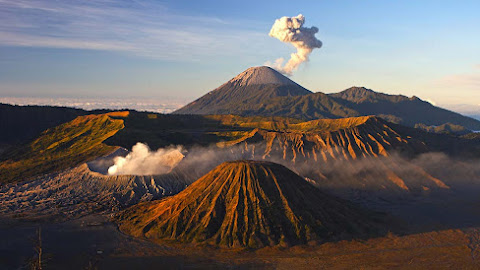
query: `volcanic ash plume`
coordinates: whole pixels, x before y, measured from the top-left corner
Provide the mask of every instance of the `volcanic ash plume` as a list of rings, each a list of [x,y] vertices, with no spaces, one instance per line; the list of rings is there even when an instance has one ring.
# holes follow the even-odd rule
[[[290,60],[282,67],[284,60],[283,58],[277,59],[273,65],[273,67],[283,74],[290,75],[297,69],[300,64],[308,60],[310,54],[314,48],[320,48],[323,43],[314,36],[318,31],[318,27],[303,27],[306,18],[300,14],[295,17],[286,17],[286,16],[276,20],[270,31],[269,36],[274,37],[283,42],[290,43],[297,48],[297,52],[291,54]]]
[[[109,175],[129,174],[132,175],[156,175],[168,173],[184,158],[182,147],[161,148],[156,151],[151,151],[147,145],[142,143],[137,143],[132,149],[132,151],[125,157],[115,157],[113,166],[109,167],[108,172]]]

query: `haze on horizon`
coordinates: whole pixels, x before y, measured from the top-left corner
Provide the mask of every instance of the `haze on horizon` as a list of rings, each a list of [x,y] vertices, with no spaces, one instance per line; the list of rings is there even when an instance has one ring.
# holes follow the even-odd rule
[[[356,1],[306,1],[294,4],[290,1],[245,1],[234,3],[211,1],[115,1],[97,0],[85,2],[72,1],[20,0],[16,1],[0,0],[0,98],[75,98],[128,99],[133,96],[144,99],[161,99],[166,96],[192,100],[215,88],[249,67],[257,66],[280,57],[287,58],[296,48],[269,36],[269,31],[277,18],[304,14],[306,27],[318,27],[317,36],[324,45],[311,53],[309,62],[304,63],[290,78],[310,90],[328,93],[340,91],[355,85],[391,94],[414,95],[442,106],[464,112],[480,114],[480,36],[478,12],[480,5],[479,1],[405,1],[401,2],[371,1],[361,3]]]

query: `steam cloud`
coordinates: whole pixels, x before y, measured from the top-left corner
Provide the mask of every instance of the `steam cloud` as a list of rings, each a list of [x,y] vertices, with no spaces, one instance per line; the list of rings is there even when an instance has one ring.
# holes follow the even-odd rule
[[[273,151],[265,156],[265,144],[259,143],[246,145],[242,144],[221,148],[214,145],[206,147],[199,146],[189,149],[184,158],[174,170],[188,171],[192,175],[198,176],[195,180],[223,162],[246,159],[251,160],[269,161],[281,164],[287,167],[322,189],[326,189],[339,195],[351,199],[348,192],[354,189],[367,192],[382,193],[382,196],[397,195],[396,191],[400,190],[391,179],[391,175],[398,175],[414,193],[423,187],[439,187],[432,179],[430,175],[439,179],[448,186],[458,188],[465,186],[473,187],[472,181],[476,181],[480,189],[480,172],[479,161],[471,160],[471,161],[456,159],[443,153],[424,153],[412,159],[394,151],[387,157],[362,157],[355,160],[343,159],[325,161],[307,157],[297,156],[295,162],[292,161],[293,156],[289,154],[284,155],[284,151]],[[390,184],[394,189],[386,188],[385,184]],[[334,149],[333,152],[341,152]]]
[[[126,157],[118,156],[114,158],[114,165],[108,168],[108,175],[130,174],[133,175],[155,175],[164,174],[170,172],[185,156],[181,153],[185,151],[181,146],[166,148],[161,148],[156,151],[151,151],[149,147],[145,144],[138,142],[132,149],[132,150]]]
[[[463,228],[472,224],[472,211],[465,212],[462,205],[466,202],[470,205],[477,203],[480,186],[480,160],[457,159],[442,153],[426,153],[413,158],[406,157],[399,153],[392,152],[389,156],[371,157],[361,157],[355,160],[339,158],[325,162],[321,159],[293,155],[285,152],[278,148],[265,155],[265,143],[241,144],[221,148],[216,145],[190,147],[186,153],[182,147],[171,147],[151,152],[145,144],[138,143],[127,157],[115,159],[115,166],[110,167],[110,173],[146,174],[162,174],[172,172],[163,177],[182,178],[192,183],[224,161],[247,159],[256,160],[266,160],[282,164],[300,175],[313,185],[325,191],[355,202],[373,210],[391,213],[403,219],[410,224],[420,224],[422,228],[434,224],[434,228],[440,224],[451,224],[457,228]],[[399,187],[396,176],[408,186],[408,192]],[[442,188],[435,182],[434,177],[446,184],[449,188]],[[414,198],[415,204],[404,203],[407,198]],[[445,207],[445,201],[452,202],[452,207]],[[442,213],[432,218],[431,213]],[[336,153],[340,153],[341,149],[332,149]]]
[[[223,162],[228,161],[247,159],[252,160],[265,160],[282,164],[304,177],[315,185],[348,198],[351,195],[341,194],[352,189],[377,192],[381,192],[387,182],[394,186],[396,185],[390,180],[392,172],[404,180],[406,185],[415,190],[423,186],[435,188],[436,184],[429,175],[438,178],[448,186],[457,188],[477,186],[480,188],[480,169],[478,160],[462,160],[453,158],[441,153],[426,153],[411,159],[393,152],[387,157],[365,157],[354,160],[331,160],[326,162],[307,157],[297,156],[296,161],[292,162],[293,155],[284,155],[283,151],[273,151],[265,156],[265,145],[260,143],[247,145],[242,144],[221,148],[215,145],[207,146],[195,146],[186,150],[181,146],[162,148],[152,152],[144,143],[137,143],[126,157],[115,157],[113,166],[109,167],[108,174],[155,175],[170,173],[186,172],[192,182]],[[391,192],[387,188],[385,192]]]
[[[296,70],[300,64],[306,61],[313,50],[313,49],[322,47],[322,42],[315,37],[315,35],[318,31],[318,27],[303,27],[306,18],[300,13],[297,17],[286,17],[286,16],[276,20],[270,31],[269,36],[274,37],[285,43],[290,43],[297,49],[297,53],[292,53],[289,61],[283,66],[284,59],[282,58],[277,59],[271,66],[283,74],[290,75]]]

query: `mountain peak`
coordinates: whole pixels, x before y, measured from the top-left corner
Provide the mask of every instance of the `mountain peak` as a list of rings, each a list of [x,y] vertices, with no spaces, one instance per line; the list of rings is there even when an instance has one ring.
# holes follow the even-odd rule
[[[360,87],[354,86],[349,88],[338,93],[332,94],[329,95],[336,98],[339,98],[353,102],[362,102],[373,99],[382,98],[384,99],[389,97],[389,95],[373,91],[373,90],[364,87]]]
[[[363,87],[361,87],[353,86],[339,93],[347,93],[351,95],[354,95],[358,97],[362,97],[376,92],[370,89]]]
[[[270,67],[261,66],[259,67],[252,67],[244,71],[219,87],[187,105],[174,112],[178,114],[242,114],[246,110],[256,111],[258,107],[268,103],[274,98],[290,96],[300,96],[307,95],[312,93]]]
[[[297,84],[277,71],[272,68],[265,66],[260,66],[256,67],[251,67],[239,74],[228,82],[239,86],[243,86],[258,85],[267,84],[290,85],[297,85]]]

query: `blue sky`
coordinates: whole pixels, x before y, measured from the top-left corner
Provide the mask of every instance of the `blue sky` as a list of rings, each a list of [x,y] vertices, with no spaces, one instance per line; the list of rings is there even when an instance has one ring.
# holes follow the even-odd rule
[[[466,104],[476,109],[480,103],[480,1],[234,1],[125,1],[103,0],[80,1],[24,0],[0,0],[0,96],[48,97],[149,98],[176,97],[193,99],[213,89],[250,66],[257,66],[281,57],[287,58],[296,49],[267,35],[276,18],[303,14],[306,19],[305,25],[319,27],[318,37],[323,43],[323,47],[312,52],[310,59],[291,78],[312,91],[337,92],[352,86],[364,86],[377,91],[395,94],[415,95],[442,105]]]

